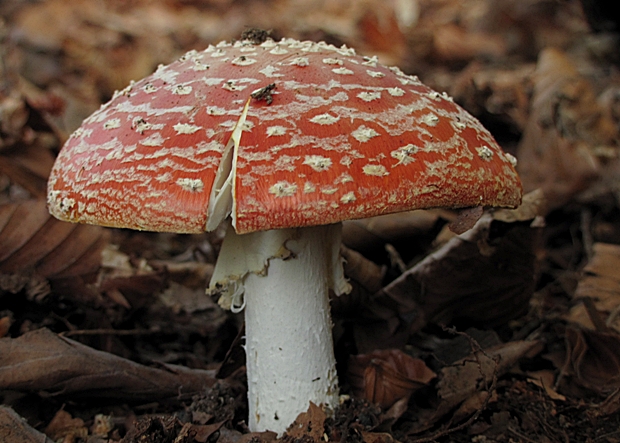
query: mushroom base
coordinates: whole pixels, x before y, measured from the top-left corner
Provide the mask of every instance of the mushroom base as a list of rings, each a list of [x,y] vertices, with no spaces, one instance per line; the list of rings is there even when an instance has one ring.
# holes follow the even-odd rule
[[[325,226],[260,232],[242,235],[235,234],[233,229],[229,228],[220,255],[218,266],[233,257],[243,257],[246,250],[245,259],[260,250],[272,252],[263,257],[263,270],[253,270],[244,274],[239,270],[226,274],[237,277],[232,283],[228,280],[229,289],[234,292],[232,305],[245,308],[249,417],[248,424],[252,431],[270,430],[282,434],[300,413],[307,411],[310,402],[332,408],[338,404],[338,386],[333,349],[329,300],[330,287],[339,295],[351,288],[344,279],[340,254],[341,224]],[[240,301],[239,291],[243,291],[243,302]],[[221,272],[216,268],[215,276]],[[232,260],[236,263],[244,260]]]

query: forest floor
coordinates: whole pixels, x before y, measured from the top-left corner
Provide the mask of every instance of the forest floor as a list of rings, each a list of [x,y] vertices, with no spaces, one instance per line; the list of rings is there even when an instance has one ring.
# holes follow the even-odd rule
[[[460,214],[447,210],[415,211],[344,223],[342,251],[353,293],[332,299],[335,343],[342,402],[332,415],[313,405],[281,439],[288,442],[620,442],[620,26],[617,14],[597,0],[282,0],[262,1],[240,0],[73,0],[2,0],[0,12],[0,442],[126,443],[259,442],[276,441],[273,432],[253,433],[248,430],[242,316],[224,310],[205,293],[223,237],[222,230],[196,235],[141,232],[59,222],[47,214],[45,186],[56,155],[71,133],[112,94],[191,50],[239,38],[248,27],[269,30],[274,40],[286,37],[344,44],[417,76],[436,91],[446,92],[490,130],[504,150],[516,156],[525,194],[521,208],[488,212],[461,237],[449,230]]]

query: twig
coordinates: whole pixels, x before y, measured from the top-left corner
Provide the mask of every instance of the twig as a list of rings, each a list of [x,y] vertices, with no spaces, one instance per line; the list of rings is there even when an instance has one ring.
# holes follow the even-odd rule
[[[528,442],[534,443],[538,443],[538,442],[529,438],[525,435],[517,431],[517,430],[510,426],[507,426],[507,430],[515,436]]]
[[[588,209],[581,210],[581,215],[580,219],[582,238],[583,243],[584,251],[589,262],[594,255],[593,248],[594,241],[591,233],[592,215]]]
[[[100,329],[77,330],[62,332],[58,335],[69,337],[69,336],[86,335],[120,335],[124,336],[137,335],[145,335],[154,334],[158,331],[144,330],[136,330],[138,329],[129,330],[105,329]]]
[[[609,328],[601,317],[599,312],[593,302],[592,298],[588,297],[584,297],[582,300],[587,313],[595,328],[599,332],[608,332]]]

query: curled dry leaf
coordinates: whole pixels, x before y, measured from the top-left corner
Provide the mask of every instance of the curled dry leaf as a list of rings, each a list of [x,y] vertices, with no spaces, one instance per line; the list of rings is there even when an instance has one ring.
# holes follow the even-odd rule
[[[349,381],[356,395],[380,406],[385,409],[389,408],[396,402],[402,399],[408,399],[413,392],[426,385],[437,375],[430,370],[422,360],[414,358],[399,350],[392,349],[390,350],[378,350],[367,354],[352,356],[349,361],[348,375]]]
[[[524,356],[537,347],[539,343],[535,341],[515,341],[493,347],[483,351],[478,351],[442,369],[439,376],[438,389],[438,404],[435,412],[430,422],[435,423],[456,407],[480,391],[485,391],[491,388],[493,380],[504,374]]]
[[[50,396],[104,398],[112,398],[139,401],[158,400],[199,392],[213,385],[215,381],[213,371],[194,370],[172,365],[164,365],[160,368],[148,367],[105,352],[95,350],[73,340],[60,337],[46,329],[41,329],[25,334],[15,339],[7,338],[0,339],[0,389],[28,392],[46,391]]]
[[[605,325],[602,329],[611,328],[620,333],[620,276],[618,272],[620,265],[620,245],[596,243],[592,246],[594,255],[583,271],[583,275],[574,293],[574,300],[589,298],[595,310],[591,315],[597,315]],[[595,326],[583,302],[575,305],[567,316],[567,320],[580,325],[585,328],[595,328]]]
[[[0,273],[12,274],[21,273],[33,273],[49,279],[73,277],[90,273],[96,271],[101,261],[101,252],[107,241],[108,236],[105,230],[99,227],[61,222],[50,216],[44,200],[29,200],[0,206]]]
[[[356,317],[359,313],[360,306],[364,305],[374,293],[382,287],[385,275],[387,270],[387,266],[381,266],[370,260],[357,251],[349,248],[341,244],[340,253],[344,261],[343,265],[345,274],[352,288],[349,293],[337,296],[330,292],[330,308],[337,326],[333,329],[336,342],[342,330],[340,327],[340,321]]]
[[[82,419],[78,418],[73,418],[66,410],[59,410],[45,429],[45,434],[55,441],[74,441],[77,439],[85,439],[88,434],[88,429]]]
[[[0,91],[0,175],[5,175],[14,183],[19,185],[35,197],[40,198],[46,195],[46,183],[54,161],[54,157],[50,149],[58,146],[59,142],[49,128],[33,130],[33,126],[44,126],[34,122],[42,119],[40,113],[29,105],[23,95],[17,92],[17,87],[11,95],[5,96]],[[0,80],[4,80],[1,76]]]
[[[479,207],[468,208],[458,211],[458,217],[448,225],[450,230],[456,234],[462,234],[468,230],[473,228],[477,222],[482,216],[484,212],[484,208],[479,206]]]
[[[324,442],[325,428],[325,421],[327,416],[324,410],[312,402],[310,402],[308,410],[300,414],[287,430],[286,435],[294,439],[302,439],[307,442],[320,443]]]
[[[585,330],[569,327],[566,331],[566,358],[562,373],[563,377],[568,377],[564,384],[569,383],[568,389],[572,388],[569,384],[575,384],[580,387],[603,394],[609,394],[614,390],[620,388],[620,335],[614,332],[609,333],[590,330]]]
[[[453,82],[450,92],[458,103],[462,103],[464,107],[477,116],[485,116],[486,120],[506,129],[506,133],[515,137],[522,133],[529,116],[531,80],[534,64],[529,64],[501,69],[494,65],[490,66],[477,62],[472,62],[464,69]]]
[[[362,353],[373,349],[390,347],[399,348],[406,342],[411,334],[416,332],[429,322],[448,323],[458,318],[476,324],[483,324],[487,327],[498,326],[526,312],[529,300],[534,290],[536,253],[541,228],[530,226],[529,221],[521,221],[521,216],[511,216],[515,223],[508,223],[495,220],[491,214],[486,214],[478,222],[474,228],[459,236],[454,237],[441,247],[366,301],[359,319],[354,326],[356,344]],[[532,199],[528,204],[536,205],[539,199]],[[503,219],[511,218],[504,214]]]
[[[558,49],[546,49],[540,54],[535,74],[535,85],[530,116],[518,149],[519,164],[518,169],[526,191],[542,188],[548,200],[548,210],[559,207],[574,198],[578,193],[587,189],[602,173],[601,158],[606,157],[618,157],[618,127],[613,119],[598,100],[594,84],[578,72],[577,63]]]
[[[8,443],[53,443],[53,440],[50,439],[45,435],[33,428],[20,416],[12,409],[8,407],[0,405],[0,441]]]
[[[441,212],[437,210],[414,210],[399,213],[389,214],[364,219],[345,221],[343,225],[342,241],[347,247],[368,255],[381,254],[387,242],[400,247],[403,245],[414,247],[420,244],[437,229],[441,216]]]

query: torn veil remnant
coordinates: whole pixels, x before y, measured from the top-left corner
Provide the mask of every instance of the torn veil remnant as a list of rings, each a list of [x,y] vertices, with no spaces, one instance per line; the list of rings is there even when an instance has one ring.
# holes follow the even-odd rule
[[[260,39],[217,44],[201,52],[193,51],[119,92],[82,124],[60,152],[49,181],[48,201],[51,213],[64,220],[144,230],[196,233],[214,229],[225,220],[231,220],[211,284],[222,290],[222,302],[237,310],[245,309],[250,429],[282,432],[311,401],[331,408],[337,404],[337,383],[331,339],[328,292],[342,293],[348,291],[338,252],[341,221],[413,209],[434,207],[517,206],[521,198],[521,185],[514,169],[514,158],[504,153],[482,125],[445,95],[431,90],[416,78],[379,64],[376,58],[357,56],[351,48],[287,39],[277,41]]]

